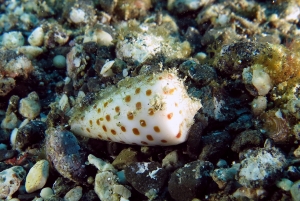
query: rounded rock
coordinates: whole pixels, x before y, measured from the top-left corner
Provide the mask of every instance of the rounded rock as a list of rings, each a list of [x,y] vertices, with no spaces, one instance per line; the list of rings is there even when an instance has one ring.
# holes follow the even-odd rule
[[[47,187],[43,188],[40,192],[40,196],[44,199],[53,195],[54,194],[53,190],[49,187]]]
[[[179,169],[172,173],[171,178],[169,181],[168,186],[169,192],[172,198],[177,201],[182,201],[191,200],[194,198],[200,197],[205,192],[208,185],[211,180],[210,175],[213,169],[213,164],[207,161],[195,161],[185,165],[185,166]]]
[[[31,92],[27,97],[20,100],[19,111],[19,112],[22,116],[26,118],[33,119],[36,117],[40,114],[41,106],[39,101],[39,97],[37,93],[35,92]]]
[[[46,160],[40,160],[30,169],[26,178],[25,186],[27,194],[28,193],[30,193],[40,189],[43,188],[43,187],[47,181],[49,174],[49,162]]]
[[[53,65],[57,68],[61,69],[66,67],[66,60],[65,56],[61,55],[56,55],[53,59]]]
[[[76,186],[76,187],[67,192],[65,196],[64,195],[64,200],[67,201],[79,201],[81,199],[82,195],[82,187],[80,186]]]
[[[300,187],[299,189],[300,185],[300,180],[299,180],[295,182],[292,186],[290,190],[291,196],[292,194],[293,201],[300,201]]]

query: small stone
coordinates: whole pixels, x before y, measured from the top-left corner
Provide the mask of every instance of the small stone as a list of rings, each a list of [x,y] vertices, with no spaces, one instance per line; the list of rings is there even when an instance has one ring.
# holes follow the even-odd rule
[[[18,129],[13,145],[14,148],[18,150],[23,150],[25,149],[29,146],[33,144],[41,142],[45,137],[46,123],[45,123],[41,121],[30,121],[30,122]]]
[[[259,188],[268,186],[274,184],[277,179],[282,175],[283,171],[287,163],[285,156],[276,148],[272,147],[273,148],[259,148],[252,150],[248,150],[244,155],[245,158],[241,161],[241,166],[240,170],[238,174],[238,180],[240,184],[248,188]]]
[[[34,29],[33,32],[29,35],[28,39],[28,43],[32,46],[39,46],[43,45],[44,39],[44,37],[45,35],[42,27],[38,27]]]
[[[66,67],[66,60],[65,56],[61,55],[56,55],[53,59],[53,63],[54,67],[59,68],[57,69],[62,69]]]
[[[174,170],[178,168],[183,166],[183,163],[179,161],[179,156],[176,150],[173,151],[167,154],[163,160],[162,161],[162,167],[166,169],[167,170]]]
[[[293,201],[300,201],[300,180],[299,180],[295,182],[292,186],[290,190],[291,196],[292,194]]]
[[[26,173],[22,166],[14,166],[1,172],[0,173],[0,190],[1,188],[0,194],[0,198],[5,198],[9,200],[15,192],[19,189],[21,182],[25,177]]]
[[[169,181],[168,186],[169,192],[172,198],[177,201],[182,201],[191,200],[194,198],[198,198],[205,193],[209,183],[211,181],[210,174],[213,169],[213,164],[207,161],[195,161],[185,165],[185,166],[179,169],[172,173],[171,178]]]
[[[235,177],[237,173],[238,169],[235,167],[231,167],[233,168],[227,168],[215,169],[211,175],[212,178],[217,184],[220,189],[224,189],[227,183],[230,181],[234,180]]]
[[[263,138],[262,134],[258,131],[256,130],[247,130],[237,135],[239,136],[236,136],[232,143],[231,147],[232,151],[239,153],[240,152],[244,149],[254,147],[258,147],[262,145],[263,143]]]
[[[14,48],[24,45],[24,43],[25,41],[23,36],[21,32],[13,31],[6,33],[3,34],[2,43],[2,45],[7,48]]]
[[[5,161],[3,160],[9,159],[17,155],[17,151],[15,150],[0,150],[0,161]]]
[[[299,168],[298,168],[295,166],[289,166],[287,172],[289,178],[293,181],[295,181],[300,180],[300,172]]]
[[[124,169],[125,173],[125,176],[128,182],[139,192],[147,197],[151,200],[157,197],[159,193],[163,188],[166,182],[168,175],[166,170],[162,168],[160,164],[156,162],[136,162],[138,163],[133,163],[129,165]]]
[[[137,162],[137,152],[130,148],[126,149],[123,149],[115,159],[112,164],[115,168],[119,169],[123,169],[128,165],[134,162]]]
[[[20,100],[19,108],[19,112],[22,116],[30,119],[34,119],[36,117],[40,114],[41,107],[38,95],[36,92],[31,92],[27,97]]]
[[[54,194],[53,190],[49,187],[46,187],[42,189],[40,193],[40,196],[44,199],[53,195]]]
[[[64,195],[64,200],[67,201],[79,201],[81,199],[82,195],[82,187],[80,186],[76,186],[76,187],[67,192],[65,196]]]
[[[202,142],[202,150],[199,156],[199,159],[202,160],[206,160],[210,161],[219,159],[221,155],[225,153],[225,152],[228,148],[227,143],[228,145],[231,141],[231,137],[228,132],[224,131],[219,131],[221,132],[215,132],[209,135],[205,136],[203,136],[201,140]]]
[[[300,158],[300,146],[298,146],[298,148],[292,153],[296,156],[294,157]]]
[[[284,178],[280,179],[280,180],[276,182],[276,186],[279,188],[280,188],[285,191],[290,191],[291,187],[292,187],[293,183],[292,181],[286,178]]]
[[[41,160],[37,162],[29,171],[26,178],[25,186],[27,193],[31,193],[42,188],[44,188],[43,187],[47,181],[49,174],[49,162],[46,160]]]

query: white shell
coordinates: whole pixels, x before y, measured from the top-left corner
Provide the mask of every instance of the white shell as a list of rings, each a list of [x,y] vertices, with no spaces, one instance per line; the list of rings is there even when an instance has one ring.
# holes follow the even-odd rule
[[[100,92],[99,99],[86,108],[77,108],[71,117],[70,123],[71,131],[78,135],[129,144],[148,145],[160,145],[164,146],[171,145],[175,145],[184,142],[187,138],[188,131],[193,123],[193,118],[196,113],[202,106],[199,100],[190,98],[182,81],[177,76],[175,72],[167,71],[158,74],[146,76],[139,76],[131,78],[126,78],[118,83],[118,88],[109,88]],[[102,94],[107,94],[104,98]]]

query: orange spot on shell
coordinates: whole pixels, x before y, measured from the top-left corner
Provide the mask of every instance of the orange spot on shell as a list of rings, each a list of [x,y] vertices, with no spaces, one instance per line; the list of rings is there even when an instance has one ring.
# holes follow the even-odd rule
[[[117,106],[116,105],[115,110],[118,114],[120,112],[120,108],[121,107]]]
[[[147,125],[145,120],[140,120],[140,124],[142,127],[146,127]]]
[[[99,117],[100,121],[101,121],[105,120],[101,117],[100,119]]]
[[[165,139],[161,140],[162,143],[167,143],[167,140],[163,140]]]
[[[131,98],[130,94],[129,96],[128,94],[125,98],[125,102],[130,102]]]
[[[179,132],[176,136],[176,138],[180,138],[181,136],[181,132]]]
[[[111,133],[114,135],[116,135],[116,131],[113,129],[111,129]]]
[[[102,126],[102,127],[105,132],[107,132],[107,129],[105,125]]]
[[[178,103],[175,102],[175,107],[178,107]]]
[[[153,135],[148,135],[146,136],[149,141],[153,141],[155,139],[151,136]]]
[[[130,120],[133,120],[134,116],[132,112],[128,112],[127,114],[127,118]]]
[[[179,113],[182,114],[182,110],[180,110]]]
[[[88,128],[86,128],[87,132],[91,133],[90,132],[90,129]]]
[[[168,93],[171,95],[174,93],[175,89],[176,88],[171,88],[173,89],[170,89]]]
[[[95,105],[94,104],[93,109],[96,109],[97,105]]]
[[[84,119],[84,117],[81,117],[82,122]]]
[[[135,94],[139,94],[141,89],[140,88],[136,88],[135,93]]]
[[[96,121],[97,125],[100,125],[100,119],[97,119]]]
[[[153,93],[152,92],[149,88],[146,92],[146,95],[149,96]]]
[[[169,113],[167,116],[169,120],[170,119],[173,117],[173,113]]]
[[[148,143],[144,141],[141,141],[141,144],[148,145]]]
[[[158,132],[156,133],[160,132],[160,128],[158,126],[154,126],[153,128],[155,132]]]
[[[110,119],[110,115],[106,115],[106,120],[109,121],[110,121],[111,117]]]
[[[126,132],[126,128],[123,126],[121,126],[121,130],[124,132]]]
[[[159,79],[160,80],[164,79],[160,76]]]
[[[92,120],[89,120],[90,125],[92,126],[93,124]]]
[[[150,116],[154,115],[154,109],[153,108],[149,108],[148,111],[148,113]]]
[[[110,137],[108,137],[107,140],[112,141]]]
[[[98,107],[97,112],[100,113],[101,111],[100,107],[99,109]]]
[[[132,130],[135,135],[140,135],[140,133],[138,129],[137,128],[133,128]]]
[[[101,140],[103,138],[102,135],[98,134],[98,136]]]
[[[109,102],[105,102],[104,105],[104,107],[107,107],[108,103]]]
[[[143,107],[142,106],[141,102],[137,102],[136,105],[136,109],[139,110]]]

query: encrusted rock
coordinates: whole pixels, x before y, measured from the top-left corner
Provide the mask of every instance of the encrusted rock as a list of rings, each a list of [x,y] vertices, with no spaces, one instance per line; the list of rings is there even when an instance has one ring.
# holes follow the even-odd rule
[[[50,128],[46,131],[47,135],[46,140],[46,153],[49,159],[52,163],[57,171],[64,177],[74,181],[81,182],[85,179],[86,175],[85,162],[84,153],[80,151],[80,146],[79,148],[78,142],[75,136],[70,132],[59,127],[55,128]]]
[[[44,122],[40,121],[30,121],[30,122],[18,129],[15,140],[14,141],[14,148],[20,150],[26,149],[29,146],[33,144],[41,142],[44,139],[45,135],[46,125]]]
[[[22,180],[25,178],[26,174],[25,170],[20,166],[15,166],[0,172],[0,190],[1,188],[0,194],[0,198],[2,198],[11,199],[12,195],[18,190]]]
[[[35,92],[31,92],[27,97],[20,100],[19,111],[19,112],[22,116],[30,119],[34,119],[36,117],[40,114],[41,106],[39,101],[39,97],[37,93]]]
[[[125,176],[127,180],[137,191],[146,196],[151,200],[155,198],[156,198],[163,188],[165,183],[168,176],[167,172],[166,170],[162,168],[160,164],[156,162],[136,162],[138,163],[133,163],[129,165],[125,168]]]
[[[126,165],[128,165],[132,163],[137,162],[137,152],[130,148],[126,149],[123,149],[115,159],[112,164],[115,167],[119,169],[124,169]]]
[[[261,146],[263,143],[263,137],[261,133],[259,131],[255,130],[247,130],[237,135],[239,136],[236,136],[232,143],[231,148],[234,151],[239,153],[241,151],[246,148],[257,147]]]
[[[276,180],[281,176],[283,172],[282,172],[286,165],[287,161],[284,155],[277,149],[273,147],[269,148],[259,148],[252,150],[248,150],[244,155],[245,158],[241,161],[241,166],[240,170],[238,174],[238,180],[240,184],[248,188],[256,188],[265,187],[274,184]]]

